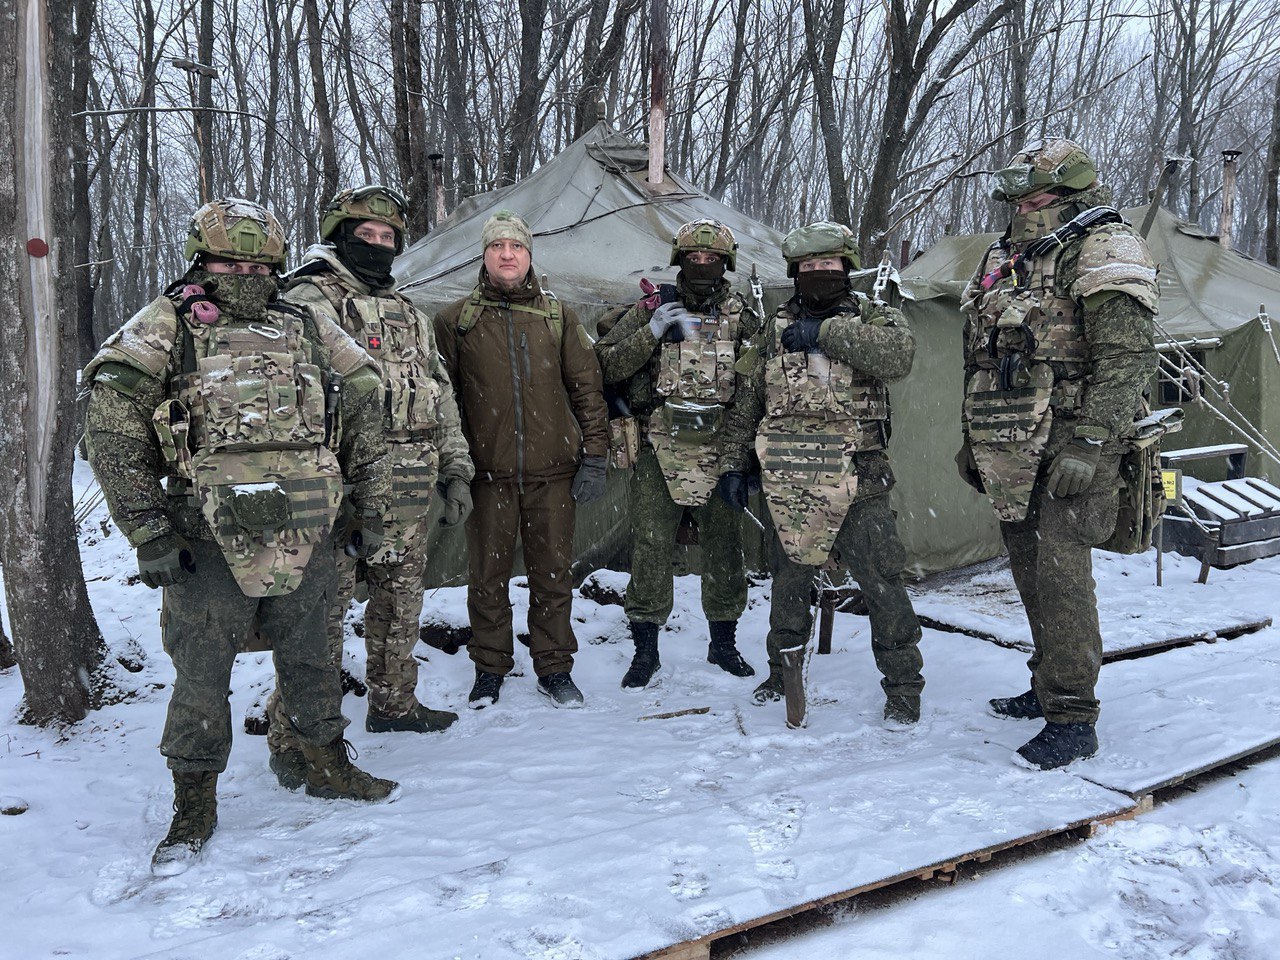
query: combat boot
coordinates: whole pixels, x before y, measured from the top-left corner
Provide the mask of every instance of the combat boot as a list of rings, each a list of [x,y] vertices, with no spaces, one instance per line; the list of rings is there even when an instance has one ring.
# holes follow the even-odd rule
[[[745,661],[736,647],[736,635],[737,621],[709,621],[710,642],[708,650],[708,662],[717,665],[723,670],[737,677],[748,677],[756,675],[754,669]]]
[[[151,863],[152,873],[158,876],[174,876],[185,872],[198,857],[217,825],[216,798],[217,771],[178,772],[173,773],[174,787],[174,816],[168,833],[155,849]]]
[[[661,666],[658,651],[658,640],[659,626],[653,623],[630,621],[630,630],[634,642],[635,650],[632,661],[621,682],[622,688],[643,688],[648,686],[654,674]]]
[[[1033,688],[1017,696],[1008,698],[997,698],[989,700],[990,710],[993,715],[1004,718],[1017,719],[1041,719],[1044,715],[1042,706]]]
[[[365,726],[367,733],[405,732],[427,733],[444,731],[457,721],[459,715],[450,711],[434,710],[416,702],[412,711],[402,716],[389,716],[376,711],[371,705],[368,711]]]
[[[888,694],[886,698],[883,714],[884,720],[892,726],[902,726],[916,724],[920,718],[920,697],[916,696],[896,694]]]
[[[1045,727],[1031,740],[1018,749],[1017,753],[1028,763],[1042,770],[1056,769],[1077,760],[1093,756],[1098,751],[1098,742],[1094,723],[1080,722],[1061,724],[1047,721]]]
[[[503,675],[486,672],[476,667],[476,678],[468,697],[468,707],[472,709],[482,709],[487,706],[497,704],[504,679]]]
[[[760,704],[782,700],[784,696],[783,674],[780,667],[770,664],[770,671],[768,677],[756,687],[753,693],[753,699],[755,703]]]
[[[572,679],[568,672],[557,672],[539,678],[537,682],[537,690],[548,698],[554,706],[573,709],[582,707],[584,703],[583,695]]]
[[[295,791],[305,784],[306,778],[307,763],[304,753],[299,749],[291,748],[276,752],[271,752],[269,760],[269,767],[275,775],[280,786],[291,791]]]
[[[371,803],[394,802],[400,795],[400,785],[394,781],[377,778],[354,766],[352,760],[359,755],[349,741],[339,738],[328,744],[320,745],[304,743],[302,748],[307,762],[306,793],[314,797],[329,799],[342,799]]]

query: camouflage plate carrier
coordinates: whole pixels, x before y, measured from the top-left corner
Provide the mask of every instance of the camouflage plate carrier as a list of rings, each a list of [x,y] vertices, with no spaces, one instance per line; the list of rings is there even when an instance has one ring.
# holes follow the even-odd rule
[[[154,411],[153,424],[163,456],[163,470],[169,490],[190,488],[243,593],[252,597],[279,596],[296,590],[315,544],[328,540],[342,496],[342,474],[334,452],[341,426],[326,415],[326,389],[340,389],[340,377],[369,363],[354,342],[338,346],[330,360],[331,370],[323,371],[312,361],[317,351],[305,333],[305,311],[275,302],[263,319],[246,323],[222,320],[210,325],[178,316],[173,301],[163,296],[152,302],[109,338],[84,374],[87,381],[104,362],[118,362],[143,371],[166,383],[166,398]]]
[[[684,506],[701,506],[709,500],[717,485],[718,438],[727,406],[732,402],[736,385],[735,368],[744,302],[737,294],[731,293],[709,312],[689,311],[700,323],[697,338],[676,343],[662,342],[651,377],[661,404],[648,416],[645,430],[674,503]]]
[[[998,240],[991,246],[977,274],[962,294],[962,308],[970,317],[966,355],[976,370],[968,382],[962,416],[973,455],[989,498],[1001,520],[1014,523],[1025,518],[1055,416],[1074,417],[1078,412],[1091,365],[1090,349],[1084,335],[1082,301],[1095,292],[1114,291],[1131,295],[1154,313],[1159,306],[1155,267],[1145,244],[1118,216],[1083,236],[1074,279],[1069,288],[1056,275],[1064,244],[1026,245],[1032,255],[1018,254]],[[1099,215],[1100,207],[1080,216]]]
[[[320,273],[300,281],[314,284],[330,302],[342,328],[382,366],[384,431],[392,463],[393,493],[388,519],[406,528],[429,513],[439,466],[439,451],[434,442],[441,400],[440,385],[430,369],[436,348],[431,326],[423,314],[399,293],[380,296],[358,296],[330,273]]]
[[[858,493],[854,453],[881,450],[886,446],[889,409],[886,385],[820,353],[778,352],[765,363],[766,408],[754,445],[762,468],[763,491],[781,543],[790,560],[812,567],[826,564],[846,516]],[[775,340],[793,320],[784,304],[775,316]]]

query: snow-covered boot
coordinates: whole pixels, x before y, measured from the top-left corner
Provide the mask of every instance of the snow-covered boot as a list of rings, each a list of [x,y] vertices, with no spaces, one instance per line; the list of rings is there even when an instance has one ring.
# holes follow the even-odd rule
[[[476,667],[476,678],[468,697],[468,707],[472,709],[480,709],[497,703],[500,695],[500,691],[504,680],[504,675],[486,672]]]
[[[1006,698],[997,698],[989,700],[991,712],[996,716],[1013,719],[1041,719],[1044,715],[1043,710],[1037,695],[1032,688],[1017,696]]]
[[[709,621],[710,642],[708,652],[708,662],[717,665],[723,670],[737,677],[748,677],[756,675],[754,669],[744,659],[736,647],[736,635],[737,621]]]
[[[301,750],[292,748],[276,752],[272,752],[269,759],[269,767],[276,777],[280,785],[287,790],[294,791],[301,787],[305,782],[307,765],[305,756]]]
[[[352,761],[358,755],[349,741],[339,738],[328,744],[316,745],[304,742],[302,748],[307,761],[306,792],[310,796],[328,799],[342,799],[371,803],[394,802],[400,795],[400,785],[394,781],[375,777],[355,766]]]
[[[911,725],[919,721],[921,706],[920,697],[900,694],[888,694],[886,698],[883,714],[884,720],[892,725]]]
[[[367,732],[376,733],[399,732],[408,732],[423,733],[444,731],[457,721],[458,716],[455,712],[430,709],[421,703],[415,703],[413,708],[409,713],[399,716],[389,716],[376,711],[371,705],[368,711],[365,726]]]
[[[630,630],[634,642],[635,650],[632,661],[621,682],[622,688],[643,688],[648,686],[654,674],[661,666],[658,651],[658,641],[659,625],[645,622],[630,621]]]
[[[1077,760],[1092,757],[1097,751],[1099,746],[1094,723],[1080,722],[1062,724],[1047,722],[1044,728],[1031,740],[1018,749],[1017,753],[1028,763],[1043,770],[1057,769]]]
[[[771,664],[768,677],[756,687],[753,693],[753,699],[755,703],[760,704],[782,700],[784,696],[783,674],[781,668]]]
[[[198,857],[217,825],[216,798],[217,771],[180,772],[174,771],[174,816],[168,833],[156,848],[151,861],[151,872],[158,876],[173,876],[183,873]]]
[[[554,706],[572,709],[581,708],[584,703],[584,698],[581,692],[572,679],[569,672],[557,672],[539,678],[537,682],[537,690],[551,701]]]

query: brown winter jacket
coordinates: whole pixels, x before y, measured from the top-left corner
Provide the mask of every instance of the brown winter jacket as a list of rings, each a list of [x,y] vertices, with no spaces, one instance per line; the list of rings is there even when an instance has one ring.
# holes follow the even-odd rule
[[[483,299],[512,305],[483,307],[473,327],[461,334],[458,328],[468,297],[448,305],[434,318],[437,343],[458,397],[462,423],[476,469],[476,480],[552,480],[572,477],[582,456],[607,456],[607,409],[603,399],[601,373],[592,345],[575,314],[561,304],[562,330],[558,338],[546,316],[520,311],[521,304],[545,312],[549,306],[531,269],[527,284],[516,292],[501,292],[490,284],[483,266],[477,291]]]

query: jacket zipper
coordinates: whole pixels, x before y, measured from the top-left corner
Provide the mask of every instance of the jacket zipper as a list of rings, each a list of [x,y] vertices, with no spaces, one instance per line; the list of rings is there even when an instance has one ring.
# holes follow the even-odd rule
[[[504,301],[503,308],[506,312],[510,364],[513,387],[513,396],[516,442],[516,479],[519,492],[523,494],[524,439],[523,422],[523,399],[520,360],[517,354],[513,313],[509,302]],[[520,350],[527,351],[527,334],[521,333]]]

